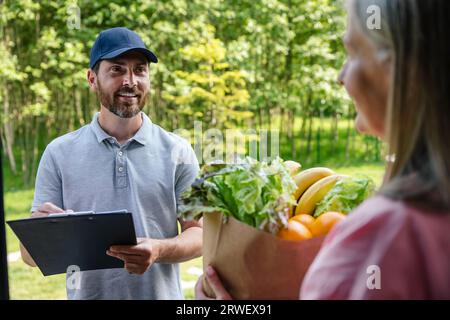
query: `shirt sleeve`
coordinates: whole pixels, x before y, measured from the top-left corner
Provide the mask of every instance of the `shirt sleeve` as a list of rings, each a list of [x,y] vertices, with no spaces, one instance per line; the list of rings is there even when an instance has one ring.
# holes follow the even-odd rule
[[[199,164],[196,156],[194,151],[190,145],[187,143],[180,149],[181,151],[178,156],[176,169],[175,176],[175,193],[177,205],[178,206],[181,195],[194,181],[198,174],[199,170]]]
[[[50,202],[63,209],[62,188],[62,184],[60,171],[58,168],[52,155],[50,145],[45,150],[41,158],[38,169],[36,178],[34,198],[32,205],[31,212],[35,212],[40,205],[46,202]]]

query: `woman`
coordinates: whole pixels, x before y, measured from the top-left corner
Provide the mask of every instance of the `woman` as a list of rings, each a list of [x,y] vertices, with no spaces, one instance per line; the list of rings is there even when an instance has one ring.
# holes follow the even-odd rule
[[[447,34],[447,24],[450,19],[450,2],[446,0],[349,0],[348,5],[348,26],[344,41],[348,55],[348,59],[338,79],[354,100],[357,111],[356,126],[360,132],[378,136],[387,142],[391,156],[379,194],[363,203],[349,217],[334,228],[326,238],[318,255],[307,272],[300,291],[300,299],[450,299],[450,60],[450,39]],[[231,298],[222,285],[216,272],[210,266],[205,273],[218,299]],[[381,29],[370,28],[377,11],[371,11],[372,5],[380,9]],[[206,299],[200,278],[195,289],[197,298]]]

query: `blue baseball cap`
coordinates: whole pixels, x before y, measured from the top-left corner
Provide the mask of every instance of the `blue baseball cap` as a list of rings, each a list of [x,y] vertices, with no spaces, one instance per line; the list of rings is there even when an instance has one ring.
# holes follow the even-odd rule
[[[144,43],[137,33],[123,27],[117,27],[102,31],[97,37],[90,52],[90,68],[93,69],[97,62],[104,59],[111,59],[119,56],[129,51],[134,50],[138,51],[145,55],[149,62],[157,63],[158,59],[154,53],[146,48]]]

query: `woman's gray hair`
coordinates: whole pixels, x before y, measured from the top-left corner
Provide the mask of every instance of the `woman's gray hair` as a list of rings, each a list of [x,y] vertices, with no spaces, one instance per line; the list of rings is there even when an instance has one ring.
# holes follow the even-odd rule
[[[358,24],[363,33],[367,35],[369,39],[378,50],[378,55],[383,59],[390,57],[393,50],[393,38],[391,29],[391,25],[388,20],[393,17],[389,17],[389,12],[387,7],[390,0],[350,0],[348,3],[349,9],[357,19]],[[374,25],[372,24],[373,19],[380,20]]]
[[[389,153],[395,155],[395,161],[388,164],[384,181],[380,192],[395,199],[409,200],[450,211],[450,149],[447,144],[450,139],[449,95],[450,77],[450,39],[447,32],[448,22],[450,18],[450,0],[348,0],[348,10],[353,19],[350,23],[355,23],[379,51],[381,55],[389,53],[392,70],[387,110],[385,139],[388,143]],[[370,20],[374,14],[372,8],[377,8],[380,28],[371,28]]]

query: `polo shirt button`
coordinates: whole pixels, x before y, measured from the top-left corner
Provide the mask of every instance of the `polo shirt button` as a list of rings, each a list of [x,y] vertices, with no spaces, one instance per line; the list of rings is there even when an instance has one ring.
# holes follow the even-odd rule
[[[123,171],[123,167],[119,167],[118,169],[120,173],[121,172]]]
[[[119,153],[119,156],[122,156],[123,154],[123,152],[121,150]]]

